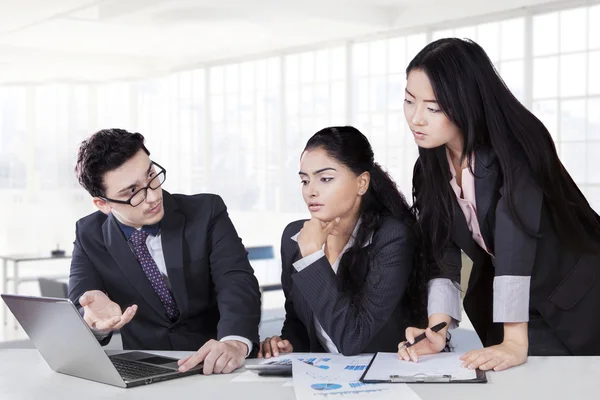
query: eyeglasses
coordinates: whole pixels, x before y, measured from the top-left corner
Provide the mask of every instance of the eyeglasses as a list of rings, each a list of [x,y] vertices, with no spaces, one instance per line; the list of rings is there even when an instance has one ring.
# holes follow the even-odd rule
[[[127,204],[136,207],[145,201],[147,194],[148,189],[156,190],[165,182],[166,178],[166,170],[161,166],[155,162],[152,161],[153,166],[157,166],[160,170],[148,183],[147,185],[134,193],[129,199],[125,201],[121,200],[116,200],[100,196],[99,197],[104,200],[110,202],[121,204]]]

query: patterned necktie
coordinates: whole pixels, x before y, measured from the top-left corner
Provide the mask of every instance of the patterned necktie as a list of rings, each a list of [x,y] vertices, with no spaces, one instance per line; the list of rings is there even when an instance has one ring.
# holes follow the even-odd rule
[[[140,230],[135,230],[129,239],[133,245],[135,255],[150,283],[152,287],[159,297],[166,310],[167,316],[172,320],[179,318],[179,311],[171,292],[167,286],[157,265],[151,256],[147,247],[146,240],[149,235],[147,232]]]

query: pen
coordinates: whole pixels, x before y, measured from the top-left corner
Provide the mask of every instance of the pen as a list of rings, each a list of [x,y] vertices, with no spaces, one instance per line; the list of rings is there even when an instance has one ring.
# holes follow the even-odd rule
[[[402,351],[401,350],[412,346],[417,343],[426,338],[426,335],[424,331],[423,333],[415,337],[414,341],[412,344],[407,341],[400,347],[398,351]],[[438,332],[446,326],[447,324],[446,322],[442,322],[438,324],[431,328],[432,331],[437,333]]]

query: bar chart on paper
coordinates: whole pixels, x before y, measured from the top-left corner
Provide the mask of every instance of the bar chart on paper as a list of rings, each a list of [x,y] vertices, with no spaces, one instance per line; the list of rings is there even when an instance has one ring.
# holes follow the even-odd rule
[[[367,364],[366,364],[360,360],[354,360],[349,364],[345,366],[344,370],[351,371],[363,371],[367,368]]]

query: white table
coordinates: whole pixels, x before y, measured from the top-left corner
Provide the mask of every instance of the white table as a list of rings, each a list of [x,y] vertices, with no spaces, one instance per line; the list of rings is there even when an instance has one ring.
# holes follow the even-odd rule
[[[281,380],[274,381],[265,377],[263,382],[231,382],[243,369],[230,375],[194,376],[128,389],[122,389],[56,373],[50,369],[36,350],[22,350],[9,349],[0,351],[0,396],[3,400],[46,399],[83,399],[87,400],[104,399],[199,399],[288,400],[295,399],[293,387],[283,385]],[[532,357],[525,365],[499,373],[488,373],[489,384],[415,384],[410,387],[423,399],[439,400],[466,399],[504,400],[525,399],[543,400],[595,399],[600,395],[600,357]],[[182,357],[190,353],[182,352],[156,352],[175,357]],[[249,364],[258,360],[248,360]]]

